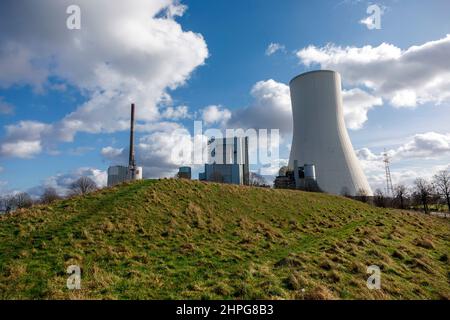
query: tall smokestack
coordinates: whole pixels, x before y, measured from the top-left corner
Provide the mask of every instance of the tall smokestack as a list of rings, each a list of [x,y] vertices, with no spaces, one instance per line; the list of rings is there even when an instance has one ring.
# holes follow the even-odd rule
[[[135,162],[134,143],[134,130],[135,110],[135,103],[131,104],[131,113],[130,136],[129,157],[129,167],[131,179],[134,180],[135,178],[135,172],[136,166]]]

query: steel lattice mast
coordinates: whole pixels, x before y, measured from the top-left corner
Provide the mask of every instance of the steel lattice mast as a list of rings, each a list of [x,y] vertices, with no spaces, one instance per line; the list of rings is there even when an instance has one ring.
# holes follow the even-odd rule
[[[386,195],[389,196],[394,196],[394,192],[393,187],[390,170],[390,160],[386,151],[385,149],[384,151],[384,158],[383,162],[385,163],[386,184]]]

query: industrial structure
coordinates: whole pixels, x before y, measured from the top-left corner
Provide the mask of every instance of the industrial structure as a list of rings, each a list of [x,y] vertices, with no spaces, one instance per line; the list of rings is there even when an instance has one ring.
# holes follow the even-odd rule
[[[293,139],[289,162],[289,169],[295,172],[299,164],[314,164],[317,186],[326,193],[356,195],[362,192],[369,196],[374,195],[362,170],[352,146],[344,121],[343,106],[341,91],[341,78],[338,72],[326,70],[322,70],[304,73],[292,79],[290,83],[290,87],[293,117]]]
[[[248,137],[231,137],[227,138],[222,138],[218,139],[212,138],[208,141],[208,162],[205,166],[205,172],[199,174],[199,180],[204,181],[210,181],[234,184],[245,185],[249,185],[249,162],[248,141]]]
[[[394,196],[394,192],[391,175],[390,170],[390,160],[386,150],[385,148],[383,156],[383,161],[385,166],[386,184],[386,194],[389,198],[389,196],[393,197]]]
[[[191,167],[183,166],[185,167],[180,167],[178,172],[177,177],[181,179],[186,179],[190,180],[192,176],[191,169]]]
[[[135,158],[134,143],[134,133],[135,111],[135,105],[131,104],[130,130],[130,135],[129,158],[129,162],[128,166],[110,166],[108,169],[108,179],[107,183],[108,187],[128,181],[138,180],[142,180],[142,167],[136,166]]]
[[[298,162],[299,161],[295,160],[293,169],[289,169],[288,167],[282,167],[279,172],[279,174],[276,178],[274,182],[274,187],[281,189],[297,189],[307,191],[321,191],[317,183],[315,169],[315,164],[304,164],[303,166],[299,166]]]

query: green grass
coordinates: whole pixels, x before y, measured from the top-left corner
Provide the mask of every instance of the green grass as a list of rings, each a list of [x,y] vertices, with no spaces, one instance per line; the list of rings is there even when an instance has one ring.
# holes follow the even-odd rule
[[[49,206],[39,206],[0,218],[0,298],[5,299],[439,299],[450,297],[450,263],[448,258],[450,245],[450,220],[404,211],[376,208],[344,198],[331,195],[203,183],[179,180],[148,180],[102,190],[86,196],[61,201]],[[382,290],[369,290],[366,285],[366,267],[374,264],[380,266],[382,273]],[[82,268],[81,290],[66,289],[67,267],[74,264]]]

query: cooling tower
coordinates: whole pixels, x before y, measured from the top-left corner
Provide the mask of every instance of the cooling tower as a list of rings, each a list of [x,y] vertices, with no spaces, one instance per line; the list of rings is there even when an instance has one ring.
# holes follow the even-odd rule
[[[343,105],[341,93],[341,78],[338,72],[325,70],[303,73],[291,80],[290,87],[293,115],[293,139],[289,163],[289,167],[293,169],[294,161],[298,160],[298,165],[309,164],[314,164],[318,186],[325,192],[335,194],[345,194],[356,195],[360,190],[364,190],[367,195],[372,195],[372,191],[362,170],[354,151],[345,126],[343,111]]]

